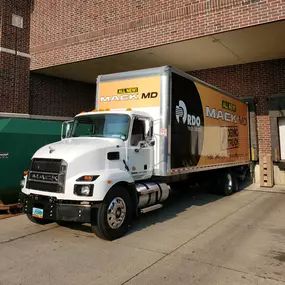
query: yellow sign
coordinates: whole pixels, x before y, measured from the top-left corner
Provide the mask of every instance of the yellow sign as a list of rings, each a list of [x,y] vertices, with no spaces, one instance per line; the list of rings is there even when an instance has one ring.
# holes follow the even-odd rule
[[[99,109],[107,109],[105,108],[114,109],[139,108],[160,106],[160,76],[153,77],[147,77],[122,80],[107,82],[103,82],[99,83],[98,106]]]

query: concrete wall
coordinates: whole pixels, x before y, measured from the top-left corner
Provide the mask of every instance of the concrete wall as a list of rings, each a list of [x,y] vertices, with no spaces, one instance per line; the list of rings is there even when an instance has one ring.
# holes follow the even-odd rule
[[[274,178],[274,185],[285,185],[285,171],[280,169],[278,165],[276,164],[274,164],[273,167],[273,171],[274,175],[273,180]],[[254,183],[260,184],[260,178],[261,180],[260,173],[260,165],[258,164],[257,163],[254,167]]]
[[[274,183],[277,185],[285,185],[285,172],[284,170],[280,170],[280,168],[275,163],[274,168]]]

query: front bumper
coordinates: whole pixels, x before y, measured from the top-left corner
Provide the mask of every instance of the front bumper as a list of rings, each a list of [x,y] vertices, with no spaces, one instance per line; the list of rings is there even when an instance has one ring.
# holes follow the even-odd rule
[[[23,205],[23,213],[32,215],[33,211],[33,208],[43,209],[43,219],[55,221],[66,221],[86,223],[90,223],[91,219],[91,205],[81,205],[80,202],[74,201],[58,201],[55,197],[49,196],[45,196],[32,194],[28,195],[21,193],[19,197],[19,203]]]

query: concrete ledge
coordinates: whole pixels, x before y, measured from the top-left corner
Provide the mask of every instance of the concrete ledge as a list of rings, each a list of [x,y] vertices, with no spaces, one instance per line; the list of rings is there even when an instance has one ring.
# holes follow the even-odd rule
[[[18,113],[6,113],[0,112],[0,118],[18,118],[27,119],[44,120],[61,121],[66,121],[74,119],[71,117],[51,116],[48,116],[34,115]]]
[[[258,184],[251,184],[251,185],[244,188],[244,190],[251,191],[263,192],[274,193],[278,193],[285,194],[285,186],[280,185],[276,185],[270,188],[268,187],[262,187]]]
[[[0,117],[5,118],[24,118],[29,119],[30,117],[30,115],[29,114],[17,113],[6,113],[0,112]]]

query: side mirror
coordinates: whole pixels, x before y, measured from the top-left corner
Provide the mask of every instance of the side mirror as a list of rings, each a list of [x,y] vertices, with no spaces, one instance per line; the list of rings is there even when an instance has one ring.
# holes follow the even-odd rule
[[[65,134],[65,135],[67,138],[70,130],[70,124],[67,124]]]
[[[63,122],[61,132],[61,139],[63,139],[69,137],[70,137],[70,133],[72,129],[72,127],[73,121],[65,121],[67,122]]]

